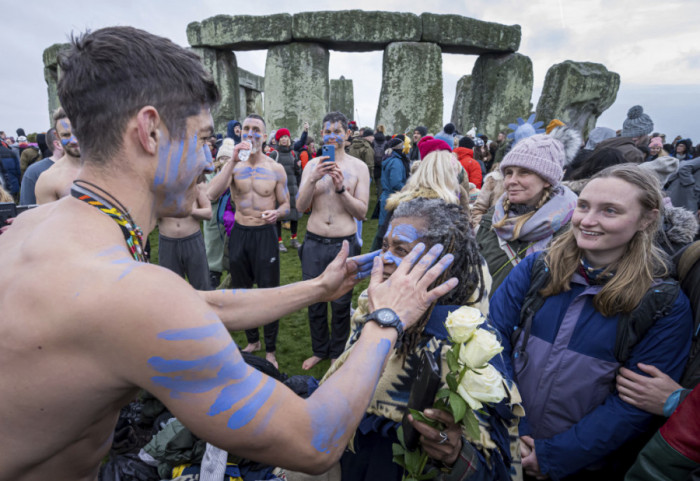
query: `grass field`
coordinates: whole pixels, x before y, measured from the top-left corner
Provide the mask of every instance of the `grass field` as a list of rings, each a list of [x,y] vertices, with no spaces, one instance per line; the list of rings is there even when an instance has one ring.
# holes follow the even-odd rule
[[[277,358],[281,372],[291,375],[300,374],[309,374],[320,379],[330,365],[328,360],[323,361],[309,371],[302,371],[301,366],[303,361],[312,355],[307,310],[303,309],[281,318],[277,346]],[[302,277],[300,260],[296,251],[289,246],[290,232],[283,229],[283,240],[290,251],[280,254],[281,262],[281,284],[284,285],[300,281]],[[376,218],[364,222],[362,235],[363,241],[362,253],[369,252],[374,237],[378,227]],[[149,236],[151,247],[151,263],[158,263],[158,233],[156,228]],[[353,307],[355,307],[357,297],[367,286],[370,280],[366,279],[356,286],[353,292]],[[299,220],[298,237],[301,243],[305,234],[308,215]],[[244,332],[233,332],[233,337],[240,348],[245,347],[247,343]],[[372,191],[368,217],[373,212],[376,201],[376,194]],[[264,352],[258,352],[259,356],[264,357]],[[374,191],[374,185],[370,190]],[[262,339],[262,327],[260,333]]]

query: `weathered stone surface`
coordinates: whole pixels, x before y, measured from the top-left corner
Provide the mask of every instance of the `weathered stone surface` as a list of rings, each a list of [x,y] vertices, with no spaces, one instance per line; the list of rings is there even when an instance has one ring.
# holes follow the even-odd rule
[[[338,79],[330,79],[330,111],[338,111],[344,114],[349,119],[354,119],[354,98],[353,81],[342,76]]]
[[[275,15],[257,16],[241,15],[237,16],[219,15],[206,19],[201,22],[191,22],[187,28],[187,36],[189,44],[194,47],[214,47],[233,50],[249,50],[264,49],[282,43],[287,43],[291,41],[292,23],[292,16],[288,14],[273,14]]]
[[[602,64],[583,62],[568,61],[553,65],[547,72],[541,96],[538,102],[536,111],[538,120],[542,120],[546,123],[556,118],[568,125],[582,131],[584,138],[595,126],[598,117],[614,103],[620,84],[620,77],[617,73],[608,71]]]
[[[50,68],[55,70],[57,66],[57,62],[58,56],[60,52],[69,48],[71,44],[65,43],[58,43],[52,45],[44,50],[43,55],[43,62],[45,67]]]
[[[432,132],[438,132],[442,127],[443,96],[442,89],[442,57],[440,48],[434,43],[400,42],[389,44],[384,51],[383,62],[382,85],[375,125],[384,124],[390,133],[404,132],[418,125],[424,125]]]
[[[53,124],[53,113],[60,105],[57,92],[57,83],[58,77],[56,69],[44,68],[44,77],[47,84],[48,100],[49,126]]]
[[[268,50],[265,70],[264,87],[264,109],[268,132],[281,127],[287,127],[292,133],[302,131],[303,121],[309,121],[312,132],[320,132],[322,119],[329,109],[329,52],[327,48],[315,43],[294,43],[276,46]]]
[[[516,52],[519,48],[521,37],[521,29],[519,25],[508,26],[496,23],[482,21],[457,15],[443,15],[428,13],[423,13],[421,17],[422,23],[422,41],[437,43],[445,53],[475,54]]]
[[[465,132],[471,128],[471,120],[468,116],[469,103],[471,98],[471,75],[465,75],[459,79],[456,87],[456,91],[451,118],[451,121],[460,132]]]
[[[262,93],[254,90],[246,90],[246,101],[245,105],[246,109],[245,115],[256,114],[263,116],[264,114],[263,96]]]
[[[468,116],[470,122],[477,126],[478,131],[486,134],[491,138],[495,138],[498,132],[507,128],[508,124],[514,122],[519,116],[524,118],[530,113],[533,82],[533,70],[530,58],[519,53],[501,55],[488,54],[478,57],[472,72],[471,91],[471,99],[469,103]]]
[[[420,17],[411,13],[381,12],[377,11],[348,10],[350,11],[326,11],[297,13],[293,17],[292,35],[295,41],[304,41],[319,42],[334,50],[347,51],[364,51],[384,49],[389,43],[407,41],[420,41],[422,30]]]
[[[201,57],[204,67],[212,76],[220,91],[221,99],[218,105],[213,109],[212,114],[216,132],[226,132],[227,122],[240,116],[239,86],[238,71],[236,58],[234,53],[230,51],[208,48],[193,48],[192,50]]]
[[[264,78],[261,76],[255,74],[239,67],[238,70],[239,85],[248,89],[254,90],[260,92],[264,92]]]

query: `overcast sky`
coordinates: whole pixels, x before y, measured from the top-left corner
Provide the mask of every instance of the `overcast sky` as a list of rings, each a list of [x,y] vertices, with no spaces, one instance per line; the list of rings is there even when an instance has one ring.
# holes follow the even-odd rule
[[[697,112],[700,95],[700,45],[696,22],[700,17],[700,1],[618,0],[458,0],[446,1],[384,0],[380,5],[384,11],[423,13],[429,5],[430,12],[457,14],[505,24],[519,24],[522,28],[521,53],[530,57],[534,67],[534,90],[532,102],[536,106],[547,70],[551,65],[567,60],[598,62],[621,75],[621,86],[616,103],[598,120],[598,126],[620,128],[629,107],[640,103],[655,123],[655,129],[673,137],[678,133],[700,143],[700,117]],[[23,127],[27,132],[44,131],[48,128],[47,93],[43,72],[42,51],[51,44],[66,42],[71,32],[114,25],[131,25],[168,38],[187,47],[186,24],[220,14],[266,15],[274,13],[358,8],[376,11],[377,1],[362,0],[346,3],[341,7],[332,7],[329,2],[311,1],[299,2],[259,0],[252,2],[216,0],[187,1],[181,0],[127,0],[106,2],[102,0],[57,2],[38,0],[24,6],[14,3],[14,14],[5,16],[0,34],[5,56],[0,76],[0,128],[13,136],[17,127]],[[330,52],[330,78],[353,78],[357,121],[362,125],[373,125],[380,91],[382,51],[365,53]],[[476,56],[443,54],[444,123],[449,121],[458,78],[471,72]],[[260,75],[264,75],[265,51],[236,52],[239,66]]]

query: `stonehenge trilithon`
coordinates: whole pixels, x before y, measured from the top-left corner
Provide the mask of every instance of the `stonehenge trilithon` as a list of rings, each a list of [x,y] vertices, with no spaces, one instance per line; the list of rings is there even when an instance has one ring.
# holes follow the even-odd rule
[[[296,136],[301,131],[304,121],[309,121],[311,132],[320,132],[322,119],[329,109],[329,50],[319,44],[294,42],[288,44],[280,45],[270,48],[267,55],[264,83],[265,84],[264,109],[268,132],[284,126]]]
[[[342,76],[338,79],[330,79],[330,102],[329,111],[338,111],[344,114],[349,119],[354,119],[354,102],[353,81]]]
[[[456,87],[456,91],[451,118],[451,122],[456,126],[457,130],[464,133],[471,128],[471,120],[468,115],[468,107],[471,96],[471,75],[465,75],[459,79]]]
[[[388,45],[384,52],[382,70],[382,84],[375,125],[384,124],[390,132],[404,132],[418,125],[425,125],[431,133],[439,131],[442,126],[443,101],[442,88],[442,53],[439,45],[423,42],[396,42]]]
[[[238,68],[238,72],[241,110],[238,119],[241,120],[250,114],[264,115],[263,103],[264,79],[262,76],[256,75],[244,69]]]
[[[219,15],[206,19],[201,22],[192,22],[187,27],[187,33],[188,43],[193,47],[210,47],[229,50],[252,50],[263,49],[291,41],[292,18],[291,14],[272,14],[274,15],[257,16],[241,15],[237,16]]]
[[[213,77],[219,89],[221,97],[221,101],[212,111],[212,115],[214,122],[216,132],[225,132],[228,120],[239,118],[241,110],[240,104],[238,71],[236,58],[233,52],[224,50],[208,48],[193,48],[191,49],[201,57],[204,67]]]
[[[609,71],[602,64],[583,62],[567,61],[553,65],[547,72],[541,96],[537,105],[537,119],[548,122],[555,118],[581,131],[585,137],[595,126],[598,117],[615,102],[620,83],[620,77],[617,73]]]
[[[521,40],[521,30],[519,25],[508,26],[457,15],[443,15],[428,13],[423,13],[421,17],[422,23],[422,41],[437,43],[441,48],[443,52],[463,54],[508,53],[517,51]]]
[[[519,117],[526,118],[531,109],[531,100],[533,85],[533,72],[531,60],[527,57],[517,53],[503,55],[489,54],[479,56],[472,71],[471,94],[467,116],[470,125],[475,124],[479,133],[484,133],[491,138],[495,138],[498,132],[507,128],[508,124],[513,122]]]

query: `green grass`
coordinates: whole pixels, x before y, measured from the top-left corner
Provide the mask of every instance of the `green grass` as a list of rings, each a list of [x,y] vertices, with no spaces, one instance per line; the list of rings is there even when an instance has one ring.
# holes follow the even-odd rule
[[[302,309],[282,318],[277,343],[277,358],[281,372],[291,375],[300,374],[309,374],[320,379],[326,371],[331,363],[327,360],[322,361],[309,371],[302,370],[301,366],[304,360],[312,355],[307,309]],[[283,229],[283,238],[289,252],[280,254],[281,264],[281,286],[300,281],[302,277],[300,260],[296,251],[289,246],[290,232]],[[363,242],[362,253],[369,252],[370,248],[378,227],[376,219],[371,219],[363,223]],[[158,232],[156,228],[149,236],[151,247],[151,263],[158,263]],[[353,307],[356,307],[357,296],[367,287],[370,280],[366,279],[359,283],[353,291]],[[298,237],[301,243],[305,237],[308,215],[299,220]],[[233,338],[240,347],[247,345],[245,334],[241,331],[232,333]],[[376,196],[372,185],[368,217],[373,212],[376,201]],[[257,354],[264,358],[264,351]],[[260,330],[262,339],[262,328]]]

